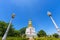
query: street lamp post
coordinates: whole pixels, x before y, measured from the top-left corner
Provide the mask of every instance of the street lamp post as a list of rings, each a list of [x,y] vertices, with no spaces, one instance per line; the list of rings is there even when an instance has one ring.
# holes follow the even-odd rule
[[[51,12],[48,11],[47,13],[49,17],[50,17],[55,27],[58,32],[60,38],[60,29],[59,28],[52,17]]]
[[[6,40],[7,35],[9,31],[10,27],[11,24],[13,19],[14,19],[15,15],[16,14],[12,14],[12,16],[8,26],[6,31],[2,38],[2,40]]]

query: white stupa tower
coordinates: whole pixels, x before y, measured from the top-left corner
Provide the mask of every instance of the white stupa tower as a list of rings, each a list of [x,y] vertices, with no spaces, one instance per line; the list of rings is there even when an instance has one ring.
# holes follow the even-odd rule
[[[26,37],[29,38],[34,37],[34,39],[37,35],[35,29],[32,25],[32,21],[30,20],[29,19],[28,26],[26,29]]]

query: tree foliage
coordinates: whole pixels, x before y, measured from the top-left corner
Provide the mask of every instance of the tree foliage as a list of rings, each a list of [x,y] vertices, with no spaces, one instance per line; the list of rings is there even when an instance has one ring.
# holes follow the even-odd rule
[[[5,21],[0,21],[0,36],[3,36],[6,31],[7,28],[9,23],[3,22]],[[8,36],[13,36],[14,30],[12,23],[8,33]]]
[[[55,34],[54,32],[53,37],[58,38],[59,36],[56,32]]]
[[[0,36],[4,36],[3,35],[5,32],[7,27],[7,23],[3,22],[5,21],[0,21]]]
[[[14,37],[20,37],[20,34],[18,30],[14,30]]]
[[[21,36],[25,36],[26,27],[22,28],[19,30],[19,32]]]
[[[44,30],[40,30],[38,33],[38,37],[43,37],[47,35],[45,31]]]
[[[26,36],[24,35],[25,33],[26,27],[19,29],[21,30],[16,30],[14,29],[12,24],[11,24],[8,34],[8,36],[12,36],[16,37],[19,36],[19,37],[23,35]],[[9,23],[3,22],[5,21],[0,21],[0,36],[3,36],[6,31],[7,28]]]

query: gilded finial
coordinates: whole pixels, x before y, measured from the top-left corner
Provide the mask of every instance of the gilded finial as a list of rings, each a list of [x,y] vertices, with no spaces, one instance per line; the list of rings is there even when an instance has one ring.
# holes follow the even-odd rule
[[[32,20],[29,20],[28,25],[28,27],[32,27]]]

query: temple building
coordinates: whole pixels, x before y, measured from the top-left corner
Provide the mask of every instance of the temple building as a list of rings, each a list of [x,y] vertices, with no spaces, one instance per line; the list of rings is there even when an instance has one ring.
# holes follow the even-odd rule
[[[27,38],[34,37],[34,38],[38,36],[37,35],[35,29],[32,25],[32,21],[30,19],[28,22],[28,27],[26,28],[26,32],[25,33]]]

